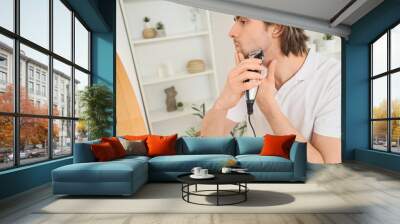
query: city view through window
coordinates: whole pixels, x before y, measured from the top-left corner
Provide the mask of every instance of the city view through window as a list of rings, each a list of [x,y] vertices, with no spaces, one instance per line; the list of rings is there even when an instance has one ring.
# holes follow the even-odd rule
[[[60,0],[21,0],[19,9],[20,19],[19,28],[14,22],[15,4],[13,0],[1,0],[0,5],[0,127],[0,170],[66,156],[72,155],[73,142],[87,140],[87,131],[84,122],[80,121],[79,93],[90,84],[90,32],[72,10]],[[50,13],[53,17],[49,18]]]

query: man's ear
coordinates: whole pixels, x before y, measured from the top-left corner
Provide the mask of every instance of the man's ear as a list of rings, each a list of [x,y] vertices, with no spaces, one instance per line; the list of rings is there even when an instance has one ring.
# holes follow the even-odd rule
[[[277,38],[279,38],[283,32],[284,30],[284,26],[283,26],[279,24],[273,24],[272,27],[272,37]]]

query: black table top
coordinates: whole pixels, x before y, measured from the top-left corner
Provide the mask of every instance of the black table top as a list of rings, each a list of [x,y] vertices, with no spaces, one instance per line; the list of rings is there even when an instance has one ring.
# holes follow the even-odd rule
[[[177,180],[183,183],[190,184],[227,184],[246,183],[251,182],[255,180],[254,176],[248,173],[225,173],[227,174],[219,173],[211,173],[216,177],[209,179],[194,179],[189,176],[193,173],[188,173],[186,174],[178,175]]]

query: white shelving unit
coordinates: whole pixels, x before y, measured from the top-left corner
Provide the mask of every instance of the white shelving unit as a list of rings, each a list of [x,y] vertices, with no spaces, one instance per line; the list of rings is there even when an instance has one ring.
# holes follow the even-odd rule
[[[210,108],[219,94],[218,79],[216,72],[213,40],[210,17],[210,13],[206,10],[196,9],[166,1],[154,0],[150,1],[138,0],[119,0],[122,6],[122,14],[126,22],[130,45],[143,98],[151,132],[155,134],[166,135],[176,133],[182,135],[191,127],[199,127],[200,119],[192,114],[196,112],[191,108],[192,103],[198,105],[205,103],[206,111]],[[158,37],[144,40],[141,35],[143,28],[143,19],[146,15],[154,24],[159,21],[164,23],[167,35],[163,37]],[[184,104],[183,111],[166,112],[166,97],[164,90],[172,85],[178,93],[176,99]],[[205,62],[206,70],[202,72],[189,74],[186,70],[186,62],[192,59],[201,59]],[[157,68],[164,63],[172,65],[174,72],[168,76],[160,78],[157,74]],[[198,18],[195,30],[192,20],[193,12],[197,12]]]

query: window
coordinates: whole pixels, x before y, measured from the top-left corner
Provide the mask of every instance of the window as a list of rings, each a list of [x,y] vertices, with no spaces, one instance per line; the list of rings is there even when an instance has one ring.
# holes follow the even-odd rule
[[[371,73],[370,77],[371,87],[371,149],[395,153],[400,153],[400,88],[399,90],[400,82],[400,24],[388,30],[374,41],[370,46],[371,58]]]
[[[15,30],[14,29],[13,19],[14,17],[14,0],[1,0],[0,3],[0,26],[11,31]]]
[[[59,0],[0,0],[0,26],[5,29],[0,29],[0,84],[6,83],[6,88],[0,88],[0,170],[9,169],[25,165],[72,155],[76,135],[81,139],[87,139],[86,125],[75,126],[79,123],[79,113],[74,113],[76,102],[80,97],[75,95],[82,87],[90,85],[90,33],[85,24],[76,17],[75,13],[65,1]],[[16,76],[19,84],[15,87],[14,80]],[[15,8],[14,2],[19,2],[19,7]],[[14,21],[20,22],[14,25]],[[14,13],[15,9],[20,12]],[[14,58],[20,59],[16,62]],[[18,130],[14,134],[14,129]]]
[[[33,94],[34,92],[34,85],[32,81],[29,81],[28,84],[28,90],[29,94]]]

